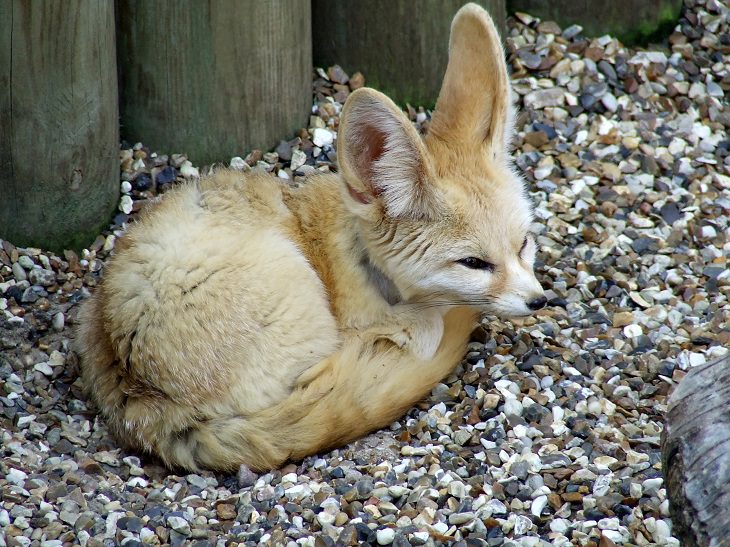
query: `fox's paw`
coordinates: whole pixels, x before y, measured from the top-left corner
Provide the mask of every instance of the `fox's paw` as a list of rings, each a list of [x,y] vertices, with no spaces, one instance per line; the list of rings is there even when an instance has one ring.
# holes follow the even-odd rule
[[[433,358],[439,346],[443,329],[437,334],[439,335],[434,336],[430,333],[427,335],[422,335],[411,341],[410,349],[411,353],[419,360],[423,361],[427,361]]]
[[[393,332],[379,335],[377,338],[382,339],[387,339],[405,351],[409,352],[419,360],[425,361],[433,358],[439,346],[443,333],[443,321],[439,313],[427,313],[419,318],[409,325]]]

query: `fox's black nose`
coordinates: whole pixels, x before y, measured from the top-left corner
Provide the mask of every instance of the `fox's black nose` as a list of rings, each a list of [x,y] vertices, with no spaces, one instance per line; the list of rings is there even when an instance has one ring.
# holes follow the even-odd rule
[[[535,311],[543,308],[547,304],[547,300],[545,296],[541,296],[527,303],[527,307],[531,310]]]

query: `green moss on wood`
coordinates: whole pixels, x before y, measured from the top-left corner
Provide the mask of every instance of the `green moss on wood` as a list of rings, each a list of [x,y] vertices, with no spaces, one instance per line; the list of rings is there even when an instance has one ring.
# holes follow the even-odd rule
[[[545,20],[554,20],[564,27],[574,24],[580,24],[584,29],[584,34],[593,37],[608,34],[616,37],[627,45],[645,45],[651,42],[664,40],[677,23],[682,7],[682,0],[615,0],[601,3],[585,0],[508,0],[507,8],[510,13],[517,11],[526,12]]]

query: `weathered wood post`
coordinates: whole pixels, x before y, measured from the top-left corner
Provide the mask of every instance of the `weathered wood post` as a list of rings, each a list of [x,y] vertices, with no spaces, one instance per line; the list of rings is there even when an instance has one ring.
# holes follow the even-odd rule
[[[553,20],[564,26],[578,24],[583,27],[585,35],[595,37],[607,34],[617,37],[626,44],[644,44],[654,39],[663,39],[678,22],[683,0],[614,0],[603,2],[597,2],[593,0],[507,0],[508,12],[522,11],[546,20]]]
[[[57,251],[67,248],[78,248],[91,242],[110,219],[119,194],[117,82],[113,0],[47,0],[41,1],[5,0],[0,3],[0,237],[19,245],[42,247]]]
[[[686,547],[694,547],[730,545],[730,354],[717,361],[691,369],[670,397],[662,439],[662,464],[674,527],[673,533]]]
[[[464,0],[423,0],[416,2],[405,0],[363,0],[355,2],[344,2],[337,0],[312,0],[313,28],[313,51],[315,65],[325,67],[338,63],[347,72],[361,71],[365,76],[367,84],[384,92],[400,104],[431,106],[435,104],[447,63],[450,25],[454,15],[465,2]],[[482,0],[477,2],[488,10],[503,37],[506,17],[505,0]]]
[[[191,0],[152,2],[141,0],[119,0],[117,14],[121,76],[121,131],[124,138],[133,142],[140,139],[153,150],[186,153],[194,163],[202,164],[228,160],[253,148],[268,148],[306,125],[311,104],[311,25],[309,0],[217,0],[206,2]]]

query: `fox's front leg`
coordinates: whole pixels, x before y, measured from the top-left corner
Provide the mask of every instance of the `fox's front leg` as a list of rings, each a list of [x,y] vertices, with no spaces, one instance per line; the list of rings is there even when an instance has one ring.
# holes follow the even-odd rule
[[[433,357],[443,336],[444,326],[442,315],[438,309],[415,310],[411,306],[403,305],[396,305],[386,320],[375,325],[368,329],[369,334],[373,335],[376,340],[389,340],[402,349],[410,352],[419,360],[427,361]]]

